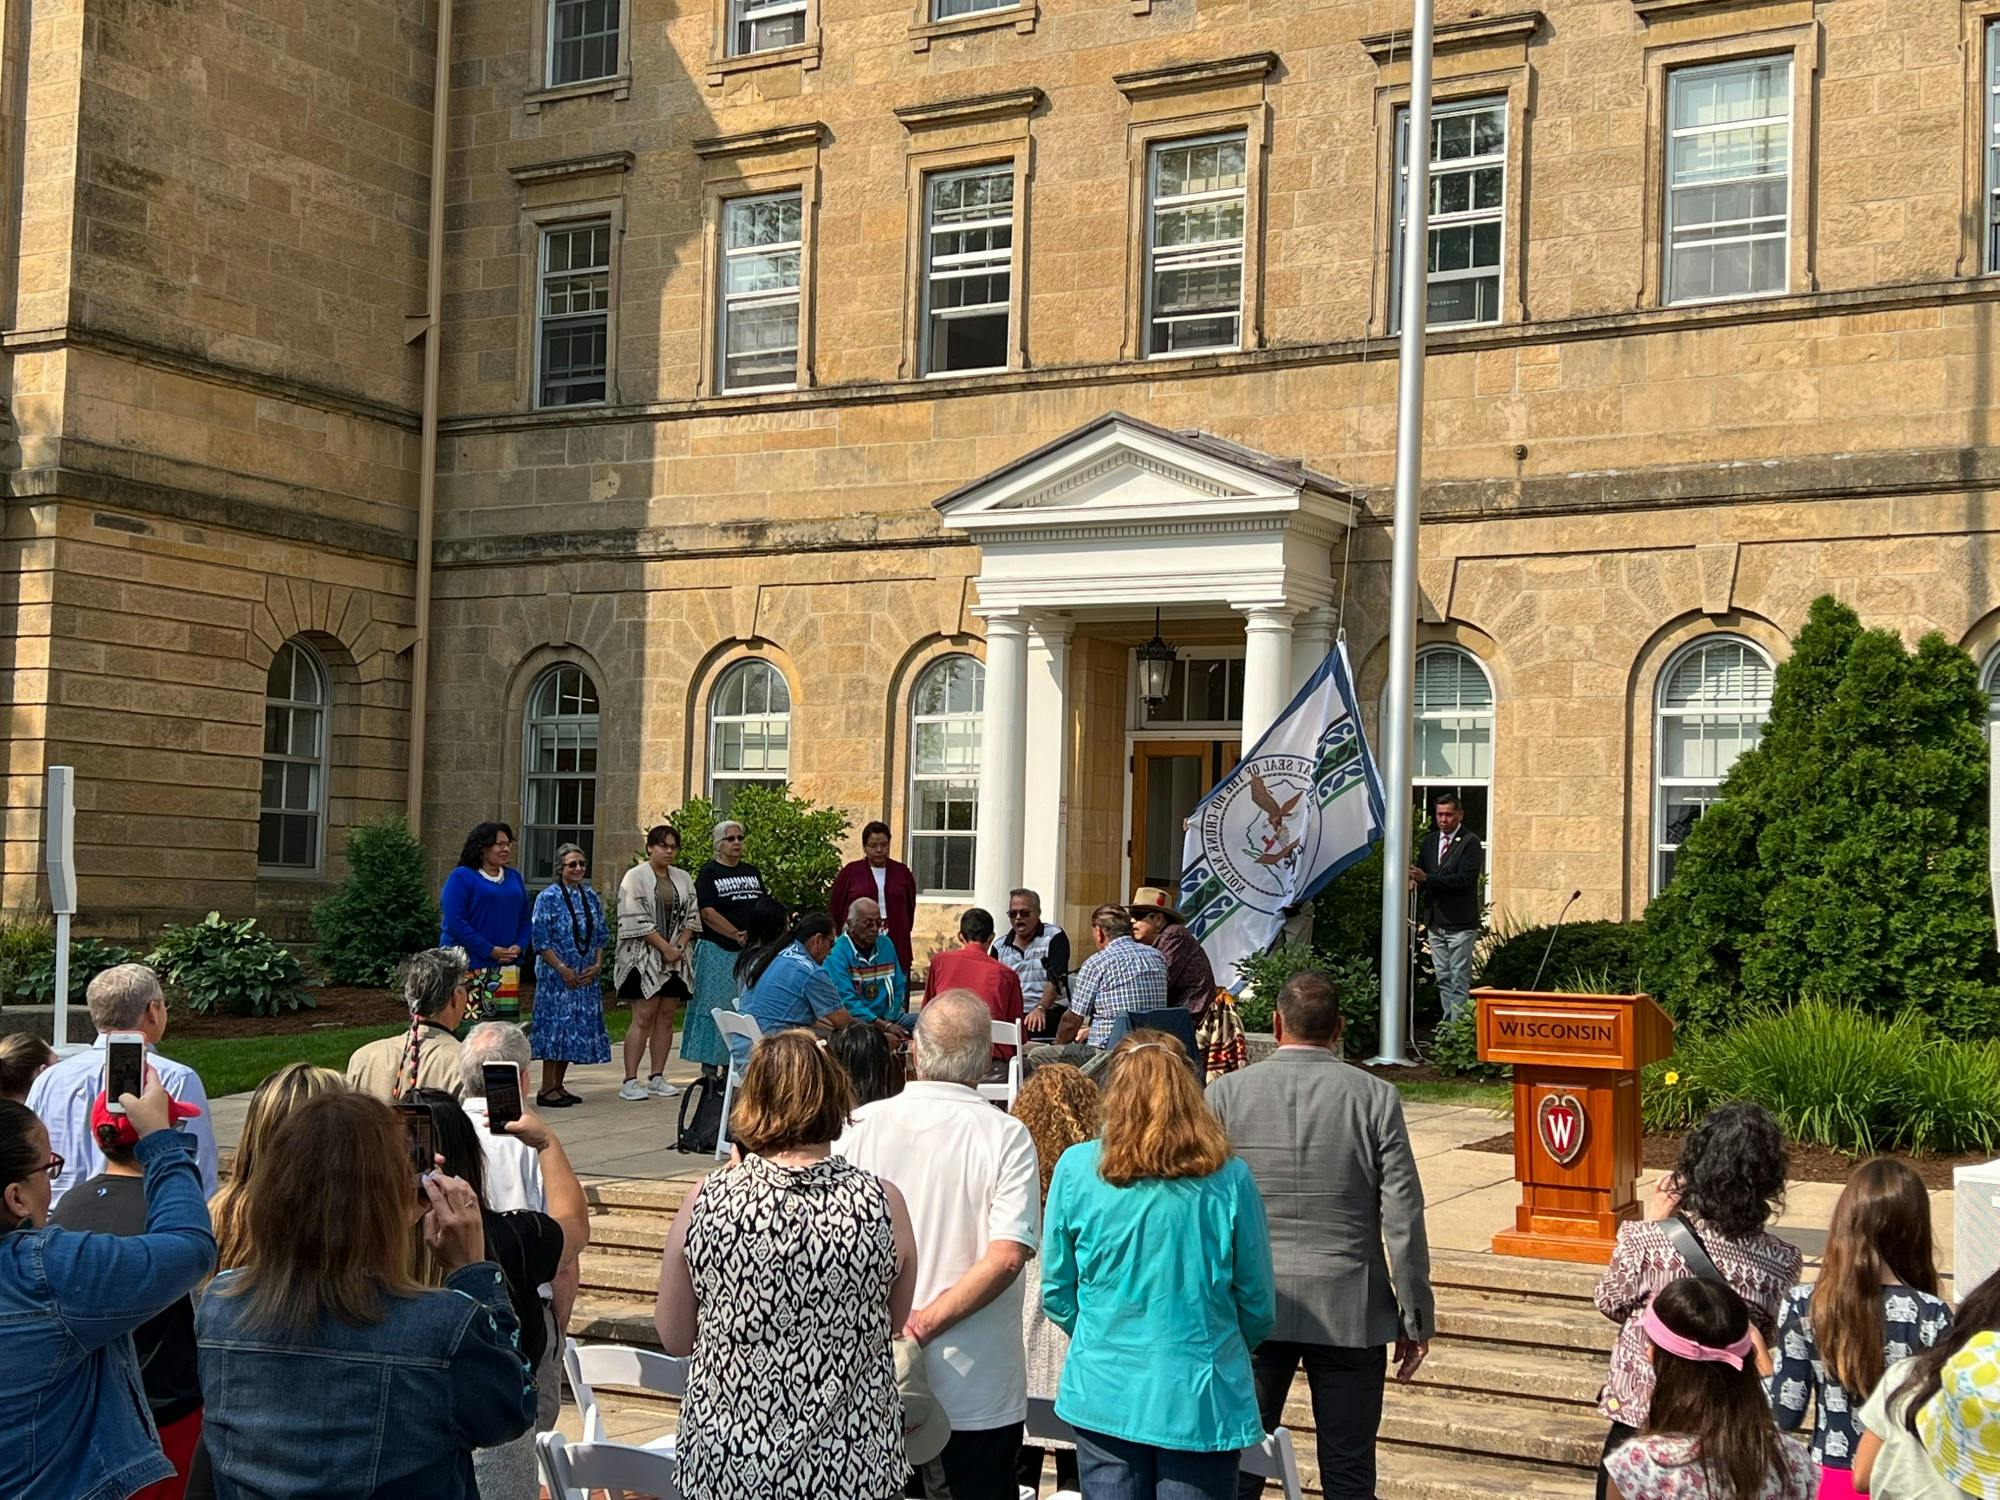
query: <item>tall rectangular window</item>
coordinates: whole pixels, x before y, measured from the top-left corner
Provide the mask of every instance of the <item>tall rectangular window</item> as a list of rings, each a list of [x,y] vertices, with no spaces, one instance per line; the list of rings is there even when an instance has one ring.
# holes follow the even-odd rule
[[[1427,325],[1436,327],[1495,323],[1500,320],[1507,141],[1507,100],[1502,99],[1440,105],[1433,114],[1430,131],[1427,293]],[[1408,217],[1409,150],[1409,112],[1398,112],[1396,277],[1391,304],[1392,325],[1399,320],[1403,266],[1403,227]]]
[[[1666,223],[1667,227],[1665,301],[1675,303],[1780,293],[1787,289],[1789,260],[1792,63],[1789,57],[1767,57],[1676,71],[1670,77]]]
[[[931,16],[934,21],[943,21],[958,17],[992,10],[1012,8],[1019,4],[1021,0],[931,0]]]
[[[549,0],[548,86],[556,87],[617,76],[619,60],[619,33],[621,0]]]
[[[720,326],[720,388],[726,391],[795,385],[798,379],[802,230],[802,193],[794,191],[728,201],[724,206],[722,229]]]
[[[806,0],[730,0],[729,56],[742,56],[799,44],[805,40]]]
[[[1014,228],[1014,167],[1009,165],[933,174],[925,180],[926,195],[923,370],[927,374],[1006,369],[1008,362]]]
[[[1148,161],[1147,286],[1146,354],[1162,355],[1239,347],[1241,340],[1247,204],[1247,136],[1232,134],[1152,146]]]
[[[1986,27],[1986,175],[1986,212],[1987,244],[1985,267],[1988,271],[2000,271],[2000,20]]]
[[[552,227],[542,232],[537,307],[537,405],[556,408],[606,400],[610,296],[611,225],[606,221]]]

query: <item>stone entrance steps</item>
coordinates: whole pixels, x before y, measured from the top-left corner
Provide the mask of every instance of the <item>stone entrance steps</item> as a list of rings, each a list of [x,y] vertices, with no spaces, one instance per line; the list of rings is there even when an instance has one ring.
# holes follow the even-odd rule
[[[1580,1500],[1590,1491],[1605,1424],[1593,1409],[1615,1329],[1589,1303],[1594,1269],[1437,1251],[1433,1267],[1440,1331],[1429,1358],[1411,1386],[1389,1388],[1381,1431],[1378,1492],[1386,1500]],[[669,1222],[691,1184],[605,1182],[587,1186],[593,1209],[593,1243],[584,1256],[572,1332],[579,1340],[658,1346],[651,1315],[661,1252]],[[613,1434],[652,1435],[674,1421],[673,1402],[619,1393],[603,1397]],[[1295,1435],[1307,1491],[1319,1494],[1309,1390],[1302,1377],[1292,1389],[1284,1419]]]

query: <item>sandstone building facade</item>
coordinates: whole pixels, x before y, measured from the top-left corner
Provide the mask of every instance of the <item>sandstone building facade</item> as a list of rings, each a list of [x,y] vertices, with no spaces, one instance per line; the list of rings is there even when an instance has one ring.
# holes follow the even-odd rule
[[[1094,902],[1178,871],[1178,818],[1342,635],[1372,717],[1382,684],[1408,67],[1407,6],[1357,0],[455,0],[423,828],[440,867],[481,817],[526,824],[529,861],[578,836],[617,866],[641,827],[686,798],[769,779],[889,823],[930,890],[930,922],[1025,881],[1073,928]],[[1503,10],[1446,1],[1438,34],[1418,746],[1423,780],[1462,789],[1491,844],[1493,900],[1518,919],[1639,913],[1723,770],[1755,735],[1787,636],[1822,591],[1911,636],[1937,628],[1985,661],[2000,641],[1993,430],[2000,261],[2000,0],[1554,0]],[[78,765],[85,917],[113,931],[212,906],[291,919],[337,870],[341,831],[405,800],[415,639],[422,362],[404,319],[423,308],[437,14],[408,0],[7,4],[0,86],[18,226],[7,259],[8,905],[34,897],[42,767]],[[1167,700],[1138,697],[1133,652],[1158,631],[1181,659]]]

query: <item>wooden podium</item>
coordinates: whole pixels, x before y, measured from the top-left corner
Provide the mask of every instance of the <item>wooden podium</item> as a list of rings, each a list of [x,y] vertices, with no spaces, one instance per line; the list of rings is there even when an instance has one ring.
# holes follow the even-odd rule
[[[1515,1175],[1523,1191],[1514,1229],[1494,1236],[1495,1253],[1584,1262],[1609,1260],[1620,1222],[1639,1216],[1635,1185],[1640,1169],[1641,1118],[1639,1069],[1673,1051],[1673,1021],[1647,996],[1552,994],[1476,989],[1478,1055],[1484,1062],[1513,1065]]]

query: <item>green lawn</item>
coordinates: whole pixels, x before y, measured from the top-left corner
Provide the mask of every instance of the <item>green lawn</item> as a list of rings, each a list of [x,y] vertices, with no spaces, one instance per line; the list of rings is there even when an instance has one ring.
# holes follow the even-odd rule
[[[1511,1086],[1504,1083],[1433,1081],[1396,1082],[1396,1086],[1406,1102],[1488,1108],[1499,1114],[1511,1111]]]

